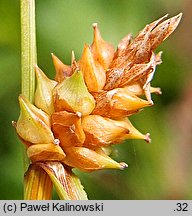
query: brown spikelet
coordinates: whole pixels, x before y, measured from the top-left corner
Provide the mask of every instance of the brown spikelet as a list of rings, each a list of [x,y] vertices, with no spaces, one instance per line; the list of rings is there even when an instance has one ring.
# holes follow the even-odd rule
[[[57,82],[61,82],[62,81],[67,77],[71,76],[72,74],[72,70],[71,66],[67,65],[66,65],[57,57],[52,53],[52,55],[51,53],[54,65],[56,72],[55,79]]]
[[[157,46],[163,41],[175,30],[179,23],[181,19],[182,15],[182,13],[181,13],[177,15],[167,20],[166,20],[158,25],[151,33],[150,38],[151,48],[152,50],[156,49]]]
[[[85,44],[82,56],[79,62],[78,61],[79,66],[83,73],[84,77],[87,87],[90,92],[96,92],[100,90],[104,87],[106,79],[106,75],[105,71],[103,67],[99,62],[94,60],[93,55],[89,46]]]
[[[114,54],[114,49],[112,45],[103,40],[103,38],[102,38],[99,30],[98,27],[97,23],[95,23],[93,24],[94,34],[94,38],[93,42],[91,46],[91,50],[93,54],[95,60],[98,61],[103,67],[105,71],[108,68],[112,61]]]
[[[108,156],[103,153],[102,154],[95,151],[91,149],[84,147],[73,147],[69,149],[67,149],[67,156],[64,161],[66,164],[72,167],[75,167],[79,169],[87,172],[104,169],[108,168],[109,169],[123,169],[129,166],[126,165],[128,164],[122,163],[118,163],[112,159]]]
[[[180,21],[182,14],[180,14],[163,22],[161,21],[168,16],[167,15],[148,25],[141,31],[131,43],[127,45],[125,57],[121,57],[117,56],[113,61],[110,68],[107,71],[107,78],[105,88],[103,89],[108,90],[122,86],[121,85],[121,79],[123,79],[124,75],[133,68],[134,73],[133,76],[138,74],[144,73],[143,68],[145,64],[149,65],[150,59],[151,59],[152,51],[164,40],[174,31]],[[159,64],[161,62],[158,57],[155,64]],[[149,73],[148,69],[147,69],[145,73]],[[138,64],[141,64],[141,70],[140,67]],[[123,83],[127,84],[127,81]]]
[[[124,136],[127,134],[129,134],[129,130],[125,127],[124,128],[124,124],[112,119],[102,117],[99,115],[90,115],[83,118],[82,125],[86,135],[85,145],[101,146],[105,146],[110,145],[116,143],[118,143],[123,140]]]
[[[60,140],[60,145],[63,149],[66,147],[78,145],[78,146],[83,144],[85,140],[85,135],[81,125],[81,113],[70,113],[66,111],[61,111],[59,112],[55,112],[51,117],[51,119],[52,129],[56,138]]]
[[[95,99],[96,103],[95,109],[93,110],[93,114],[95,114],[111,118],[119,118],[132,115],[132,114],[136,113],[141,109],[145,107],[153,105],[150,102],[142,99],[131,93],[128,89],[124,88],[118,88],[108,91],[101,91],[97,93],[94,93],[93,95]]]

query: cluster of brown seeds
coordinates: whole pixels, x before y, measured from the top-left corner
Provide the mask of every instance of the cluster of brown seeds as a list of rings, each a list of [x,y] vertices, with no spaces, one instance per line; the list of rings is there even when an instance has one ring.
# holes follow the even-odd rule
[[[151,93],[161,94],[160,88],[151,87],[150,84],[154,74],[156,66],[161,63],[161,56],[162,52],[155,54],[154,51],[160,43],[166,39],[176,28],[181,18],[181,14],[164,21],[165,16],[148,25],[133,39],[130,34],[123,38],[118,45],[116,52],[112,45],[103,40],[99,31],[97,24],[93,24],[94,34],[94,39],[91,45],[85,44],[80,60],[76,61],[73,52],[71,66],[63,64],[56,56],[52,54],[53,61],[56,71],[55,81],[50,79],[36,66],[37,86],[33,105],[23,96],[19,96],[20,106],[21,110],[19,118],[15,126],[18,135],[27,147],[27,153],[32,162],[57,161],[72,168],[74,167],[84,171],[92,171],[107,168],[112,168],[123,169],[128,166],[124,163],[119,163],[110,158],[108,149],[111,145],[120,143],[124,140],[129,139],[143,139],[150,143],[150,138],[148,133],[145,135],[139,132],[131,123],[127,117],[140,111],[142,108],[153,105],[151,97]],[[143,95],[147,98],[145,100],[139,97]]]

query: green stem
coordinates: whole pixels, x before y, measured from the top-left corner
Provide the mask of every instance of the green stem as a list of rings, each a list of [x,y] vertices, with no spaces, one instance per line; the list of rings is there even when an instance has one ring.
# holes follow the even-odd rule
[[[20,0],[21,18],[21,93],[31,102],[33,102],[34,93],[35,89],[35,75],[34,66],[37,62],[36,45],[36,41],[35,20],[35,0]],[[23,150],[23,156],[24,171],[25,173],[28,168],[29,164],[29,160],[26,153],[26,149]]]
[[[20,0],[21,10],[21,93],[32,103],[33,103],[35,88],[35,67],[34,67],[37,63],[36,44],[36,40],[35,17],[35,0]],[[51,180],[44,170],[40,168],[36,167],[33,169],[31,169],[32,165],[29,166],[30,161],[29,160],[26,153],[26,148],[23,152],[24,164],[24,171],[26,174],[24,180],[24,199],[50,199],[52,192],[52,184]]]
[[[36,40],[35,19],[35,0],[21,0],[21,84],[21,91],[24,96],[28,98],[30,102],[33,102],[34,93],[35,89],[35,75],[34,66],[37,62],[36,45]]]

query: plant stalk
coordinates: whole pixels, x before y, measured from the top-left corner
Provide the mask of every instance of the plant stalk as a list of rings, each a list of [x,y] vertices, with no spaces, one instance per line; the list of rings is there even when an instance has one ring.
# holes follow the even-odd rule
[[[37,64],[36,41],[36,36],[35,13],[35,0],[20,0],[21,18],[21,94],[25,96],[32,104],[34,99],[35,85],[35,67],[33,67]],[[24,171],[26,174],[24,182],[24,199],[50,199],[52,192],[52,183],[49,177],[43,169],[37,168],[31,171],[31,168],[29,167],[30,161],[26,153],[26,149],[24,149],[23,152]],[[30,176],[29,178],[26,176]]]
[[[24,96],[28,98],[31,103],[33,102],[34,93],[35,89],[35,76],[34,65],[37,64],[36,43],[36,38],[35,17],[35,0],[21,0],[21,75],[21,91]]]
[[[34,66],[37,62],[36,45],[36,40],[35,19],[35,0],[22,0],[20,1],[21,17],[21,94],[25,96],[30,102],[33,102],[34,93],[35,89],[35,75]],[[24,170],[25,172],[28,168],[29,164],[29,160],[26,154],[26,149],[24,149],[23,152],[23,157]]]

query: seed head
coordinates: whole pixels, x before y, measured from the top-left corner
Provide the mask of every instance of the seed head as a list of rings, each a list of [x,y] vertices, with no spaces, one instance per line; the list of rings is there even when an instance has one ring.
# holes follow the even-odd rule
[[[166,20],[167,15],[149,24],[134,38],[129,34],[122,39],[118,45],[116,52],[112,45],[108,43],[103,39],[96,23],[93,24],[94,36],[93,43],[90,45],[85,44],[80,60],[76,61],[74,53],[72,51],[72,58],[70,66],[64,64],[56,56],[52,54],[53,61],[56,72],[55,81],[48,79],[44,73],[36,66],[37,86],[35,97],[35,105],[32,104],[24,97],[20,95],[19,100],[21,111],[17,123],[14,123],[17,132],[22,141],[28,146],[27,154],[33,163],[39,162],[43,162],[43,169],[51,170],[47,168],[45,161],[57,161],[63,164],[67,169],[76,168],[88,172],[107,168],[112,169],[125,169],[128,165],[123,162],[118,163],[110,157],[110,147],[114,144],[118,144],[127,139],[142,139],[149,143],[151,141],[149,133],[144,134],[138,131],[131,123],[127,117],[136,113],[153,104],[151,93],[161,94],[160,88],[150,86],[157,66],[162,63],[161,58],[162,52],[155,54],[155,50],[175,29],[180,21],[182,14],[176,16]],[[54,177],[50,175],[53,179],[58,175],[54,173]],[[146,98],[139,98],[143,96]]]

